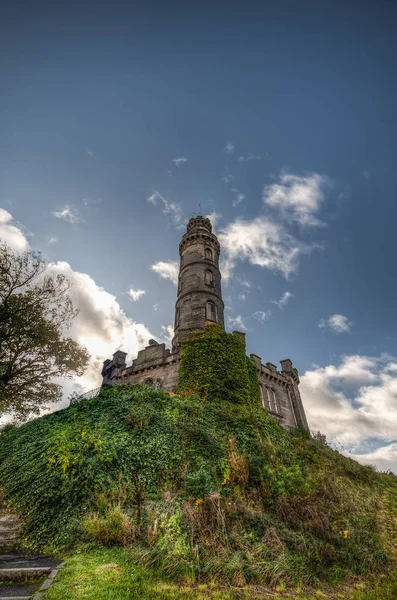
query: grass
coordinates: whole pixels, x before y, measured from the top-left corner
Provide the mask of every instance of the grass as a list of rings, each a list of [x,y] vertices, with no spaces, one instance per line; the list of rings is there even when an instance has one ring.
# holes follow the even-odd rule
[[[397,572],[374,580],[372,584],[360,582],[348,586],[307,590],[299,587],[287,589],[282,585],[273,590],[251,586],[240,588],[222,588],[213,582],[196,586],[188,582],[178,584],[160,577],[154,572],[138,565],[132,552],[121,547],[108,549],[91,547],[83,549],[66,560],[66,565],[60,572],[54,584],[47,593],[46,600],[142,600],[235,600],[272,598],[276,600],[395,600],[397,596]]]

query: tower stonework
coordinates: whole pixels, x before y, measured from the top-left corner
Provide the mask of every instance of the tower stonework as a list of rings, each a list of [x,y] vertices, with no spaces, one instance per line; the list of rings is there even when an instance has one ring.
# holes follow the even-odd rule
[[[126,362],[126,353],[119,350],[113,355],[113,359],[104,360],[102,372],[102,386],[110,386],[120,383],[128,384],[139,383],[167,390],[173,392],[177,392],[179,367],[183,340],[193,331],[204,327],[207,322],[216,322],[224,329],[224,306],[221,289],[221,275],[219,267],[220,246],[209,219],[199,215],[189,220],[186,232],[183,236],[179,245],[180,265],[178,280],[177,299],[175,307],[175,324],[171,350],[166,348],[165,343],[160,344],[154,340],[149,340],[147,346],[140,351],[129,367]],[[276,419],[288,430],[298,427],[309,429],[299,391],[299,374],[290,359],[281,360],[281,371],[271,362],[262,363],[261,357],[252,353],[250,356],[256,366],[263,409]],[[245,344],[245,333],[241,335]],[[87,399],[93,395],[88,392]]]
[[[187,231],[183,236],[179,245],[180,263],[177,298],[175,310],[174,337],[172,343],[173,351],[177,350],[185,337],[194,330],[202,328],[208,321],[216,322],[224,329],[224,306],[221,289],[221,274],[219,268],[220,245],[216,236],[212,231],[212,226],[210,220],[201,216],[197,216],[189,220]]]

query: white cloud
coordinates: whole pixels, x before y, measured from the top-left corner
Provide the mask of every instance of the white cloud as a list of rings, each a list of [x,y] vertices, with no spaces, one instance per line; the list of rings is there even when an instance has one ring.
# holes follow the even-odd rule
[[[243,330],[247,330],[247,328],[240,314],[235,317],[227,316],[226,320],[228,328],[237,328]]]
[[[281,296],[282,297],[278,300],[271,300],[270,302],[276,305],[281,309],[283,309],[285,307],[289,300],[291,298],[294,296],[291,292],[287,291]]]
[[[316,216],[325,197],[325,187],[331,183],[328,178],[316,173],[306,176],[300,176],[285,172],[280,174],[279,183],[275,183],[264,187],[263,194],[263,201],[269,206],[278,208],[282,217],[289,221],[295,221],[304,226],[319,226],[324,225]]]
[[[239,217],[220,230],[218,237],[225,256],[222,267],[223,278],[227,280],[236,264],[240,260],[246,260],[255,265],[280,273],[287,278],[297,270],[300,254],[309,252],[313,247],[301,242],[287,232],[282,226],[271,221],[263,215],[251,220],[245,220]]]
[[[57,243],[59,241],[57,237],[53,237],[51,236],[48,241],[48,245],[51,245]]]
[[[230,142],[227,142],[224,148],[226,154],[232,155],[234,153],[235,147],[233,143],[229,141]]]
[[[393,454],[389,445],[395,443],[397,438],[397,372],[395,368],[395,360],[386,355],[375,357],[355,355],[341,357],[339,364],[313,368],[307,371],[301,378],[300,390],[311,430],[320,430],[329,440],[342,446],[353,453],[358,460],[373,462],[382,467],[382,460],[392,460]],[[373,450],[374,446],[378,446],[377,450]]]
[[[157,273],[161,278],[165,279],[169,279],[174,285],[178,285],[179,265],[178,261],[168,261],[170,262],[159,261],[151,266],[151,270]]]
[[[157,303],[153,305],[153,309],[156,313],[158,310],[160,305]]]
[[[220,219],[222,216],[221,214],[216,212],[212,212],[212,213],[205,215],[211,222],[213,231],[215,234],[216,229]]]
[[[172,162],[178,167],[183,164],[187,162],[189,160],[185,157],[178,157],[180,158],[172,159]]]
[[[161,326],[161,341],[165,343],[166,343],[166,345],[172,346],[172,340],[174,336],[174,328],[171,324],[166,326]]]
[[[63,220],[71,224],[75,228],[84,221],[81,219],[78,209],[73,205],[65,205],[61,211],[53,211],[51,214],[55,217]]]
[[[137,301],[147,292],[144,290],[134,290],[133,286],[129,288],[128,294],[133,301]]]
[[[365,170],[361,173],[363,174],[361,175],[367,179],[371,178],[370,177],[370,173],[366,170]]]
[[[270,311],[264,312],[266,311],[256,311],[253,315],[253,317],[262,323],[262,324],[270,318],[271,314],[271,312]]]
[[[335,314],[326,319],[321,319],[319,323],[319,328],[325,328],[331,330],[333,333],[337,334],[349,332],[351,330],[352,324],[347,317],[340,314]]]
[[[91,356],[89,365],[84,375],[80,378],[73,378],[73,384],[60,381],[64,388],[64,398],[63,405],[65,405],[65,392],[70,393],[75,390],[80,391],[86,391],[100,385],[102,363],[106,358],[110,358],[117,349],[121,348],[128,353],[128,359],[134,358],[139,350],[144,347],[153,335],[144,324],[138,323],[128,316],[121,308],[115,297],[97,285],[89,275],[73,270],[67,262],[58,262],[49,264],[49,270],[56,274],[60,273],[66,276],[71,283],[70,294],[75,305],[80,311],[72,325],[71,334],[74,339],[87,348]]]
[[[13,249],[17,251],[23,251],[28,249],[29,245],[25,235],[18,224],[13,224],[13,218],[11,214],[4,209],[0,208],[0,239],[5,242]]]
[[[246,294],[240,294],[239,293],[238,298],[243,301],[246,300],[247,296]]]
[[[393,444],[382,446],[371,452],[358,454],[349,453],[349,456],[363,464],[375,465],[381,471],[391,471],[397,474],[397,443],[393,443]]]
[[[164,215],[170,215],[175,224],[181,224],[182,218],[182,209],[180,205],[176,203],[169,201],[162,196],[158,191],[154,191],[151,195],[146,198],[146,201],[156,206],[160,200],[163,205],[162,211]]]

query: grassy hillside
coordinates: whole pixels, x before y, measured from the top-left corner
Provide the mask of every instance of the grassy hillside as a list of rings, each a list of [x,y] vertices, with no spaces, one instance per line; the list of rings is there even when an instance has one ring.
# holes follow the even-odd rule
[[[242,588],[246,586],[313,586],[360,580],[395,569],[397,530],[397,479],[391,475],[379,474],[343,456],[302,432],[289,433],[254,405],[236,404],[223,399],[171,396],[165,392],[137,385],[108,389],[97,397],[0,434],[0,483],[13,507],[25,517],[24,540],[27,548],[62,552],[86,543],[108,546],[123,544],[141,567],[171,580],[206,585],[210,582]]]

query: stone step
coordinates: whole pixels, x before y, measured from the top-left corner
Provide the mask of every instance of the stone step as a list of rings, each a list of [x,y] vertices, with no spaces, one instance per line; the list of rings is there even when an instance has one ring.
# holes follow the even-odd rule
[[[3,523],[15,522],[16,523],[21,523],[21,520],[19,516],[13,513],[2,513],[4,514],[0,514],[0,525]]]
[[[6,530],[0,531],[0,543],[5,539],[15,539],[17,536],[19,532],[19,529],[9,529],[11,530]]]
[[[52,571],[51,567],[46,567],[23,567],[14,568],[0,569],[0,581],[3,582],[12,581],[16,581],[35,580],[47,575]]]
[[[61,563],[58,560],[43,556],[27,556],[14,554],[0,556],[0,582],[13,581],[24,581],[30,579],[38,579],[43,576],[50,574],[53,569]]]
[[[34,594],[38,587],[38,583],[29,584],[15,585],[6,584],[0,585],[0,600],[28,600]]]
[[[4,531],[18,531],[20,528],[21,524],[19,521],[12,519],[9,520],[0,522],[0,533]]]

